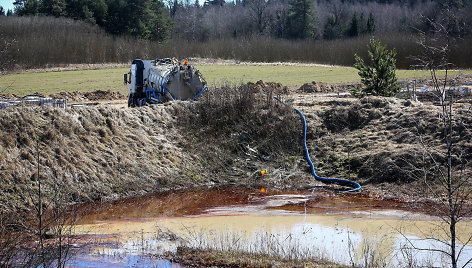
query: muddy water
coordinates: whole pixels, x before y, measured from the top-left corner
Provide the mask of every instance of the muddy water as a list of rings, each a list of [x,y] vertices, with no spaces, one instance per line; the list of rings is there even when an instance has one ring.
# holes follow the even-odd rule
[[[208,191],[177,192],[118,201],[95,207],[86,207],[87,213],[76,227],[76,233],[85,237],[91,246],[87,252],[79,254],[72,265],[79,266],[115,266],[120,262],[128,265],[167,267],[174,264],[164,261],[145,257],[175,250],[179,245],[224,250],[239,250],[263,253],[295,258],[321,258],[344,264],[370,265],[396,267],[410,264],[440,266],[448,264],[444,255],[430,251],[415,250],[414,247],[424,249],[442,249],[442,243],[436,240],[425,240],[431,237],[442,239],[443,235],[441,221],[423,213],[426,207],[418,206],[412,209],[410,204],[392,201],[380,201],[357,195],[337,195],[326,193],[289,192],[265,193],[245,191],[214,190]],[[463,240],[472,232],[472,222],[464,222],[458,229],[459,238]],[[472,257],[472,243],[465,246],[462,261]]]

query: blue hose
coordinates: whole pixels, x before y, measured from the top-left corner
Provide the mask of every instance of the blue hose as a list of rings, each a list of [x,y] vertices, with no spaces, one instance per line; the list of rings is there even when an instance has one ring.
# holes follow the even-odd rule
[[[191,99],[192,101],[199,97],[201,94],[202,93],[207,89],[209,89],[205,86],[203,87],[202,88],[196,95],[194,95],[196,96]]]
[[[297,109],[292,107],[295,112],[300,115],[300,116],[302,120],[304,129],[303,134],[303,143],[305,154],[307,161],[310,166],[312,175],[313,175],[315,179],[319,181],[327,184],[336,183],[343,185],[349,185],[354,189],[343,191],[342,192],[350,193],[351,192],[357,192],[361,191],[361,186],[357,183],[356,182],[344,179],[331,178],[327,178],[321,177],[317,175],[313,164],[310,158],[309,153],[307,146],[306,140],[307,132],[307,127],[306,120],[303,114]],[[287,104],[278,99],[279,98],[274,97],[275,99],[283,104],[288,106]],[[327,188],[333,190],[335,189]]]

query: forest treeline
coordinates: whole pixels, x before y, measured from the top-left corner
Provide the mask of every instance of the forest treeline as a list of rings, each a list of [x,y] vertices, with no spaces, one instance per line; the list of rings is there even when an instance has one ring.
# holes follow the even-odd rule
[[[397,51],[397,67],[410,68],[413,63],[412,56],[420,54],[417,31],[429,31],[428,20],[442,20],[457,40],[452,49],[451,59],[457,68],[472,68],[472,37],[471,28],[472,0],[379,0],[375,1],[361,0],[239,0],[230,3],[219,0],[209,0],[202,5],[192,0],[171,0],[165,3],[160,0],[16,0],[14,12],[0,9],[0,14],[9,16],[0,16],[0,71],[76,63],[129,62],[135,58],[176,57],[180,58],[199,57],[271,62],[284,61],[311,62],[353,66],[355,53],[366,56],[366,47],[372,35]]]
[[[204,41],[228,38],[250,37],[254,35],[288,39],[331,39],[355,37],[367,34],[403,32],[410,33],[418,29],[427,31],[429,24],[423,18],[434,20],[442,19],[447,16],[447,25],[455,36],[463,37],[471,34],[472,0],[238,0],[225,2],[224,0],[208,0],[201,6],[198,0],[169,0],[165,3],[161,0],[16,0],[13,14],[20,16],[43,16],[66,17],[87,22],[99,26],[111,34],[120,35],[124,34],[156,41],[164,41],[170,39],[182,39],[196,41]],[[446,13],[440,10],[450,10]]]

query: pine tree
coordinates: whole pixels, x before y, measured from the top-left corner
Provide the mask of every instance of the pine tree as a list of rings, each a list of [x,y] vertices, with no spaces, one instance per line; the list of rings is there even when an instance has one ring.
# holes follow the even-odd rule
[[[172,3],[172,4],[170,8],[170,13],[172,17],[174,17],[177,11],[180,7],[180,5],[178,1],[176,0],[174,0]]]
[[[364,88],[358,89],[354,89],[350,92],[356,96],[374,95],[383,96],[395,96],[401,89],[395,73],[396,67],[396,62],[395,58],[396,54],[395,50],[390,51],[377,40],[371,39],[368,47],[369,49],[368,53],[371,64],[370,66],[366,64],[362,58],[355,54],[355,68],[359,70],[358,74],[361,78],[361,82],[364,84]]]
[[[151,33],[149,39],[157,41],[164,41],[170,38],[170,35],[172,27],[172,21],[169,16],[165,6],[163,2],[159,0],[152,0],[150,9],[151,13],[149,23],[151,27]]]
[[[127,12],[127,4],[125,0],[105,0],[108,7],[105,22],[105,28],[109,33],[116,34],[122,34],[126,32],[127,26],[131,17],[129,12]]]
[[[357,13],[354,13],[353,17],[352,17],[349,29],[347,33],[348,36],[353,37],[359,36],[359,19]]]
[[[371,34],[375,32],[375,23],[374,18],[372,13],[369,13],[369,16],[367,22],[367,31],[370,35]]]
[[[40,12],[45,15],[58,17],[67,15],[66,10],[66,4],[65,0],[42,0],[41,3],[40,8]]]
[[[335,16],[331,15],[332,16],[329,16],[326,22],[323,33],[323,38],[329,40],[338,38],[342,37],[343,29],[342,25],[336,20]]]
[[[315,38],[316,32],[316,28],[313,23],[314,19],[314,13],[312,7],[312,2],[309,0],[293,0],[290,4],[290,9],[288,17],[288,25],[289,33],[290,37],[295,38]]]
[[[15,13],[20,16],[29,15],[39,15],[40,3],[38,0],[17,0],[13,3],[15,6]]]

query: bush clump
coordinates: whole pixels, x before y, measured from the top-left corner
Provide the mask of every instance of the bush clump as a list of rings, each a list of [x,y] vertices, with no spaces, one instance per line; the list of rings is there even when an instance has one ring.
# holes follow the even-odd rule
[[[367,65],[362,58],[355,54],[355,62],[354,67],[360,71],[358,73],[361,78],[361,82],[364,84],[364,88],[355,88],[351,89],[351,94],[357,97],[362,97],[368,95],[391,97],[399,93],[400,89],[401,89],[395,73],[396,67],[396,59],[395,61],[396,54],[395,50],[390,50],[390,51],[377,40],[371,39],[368,46],[369,50],[368,53],[371,64]]]
[[[249,84],[236,87],[222,87],[207,92],[190,108],[191,112],[181,114],[184,118],[180,120],[187,129],[192,131],[199,136],[220,138],[225,137],[231,141],[251,143],[256,147],[268,154],[296,151],[300,148],[301,124],[299,119],[294,111],[271,97],[279,94],[278,89],[271,84],[259,83],[263,86],[256,86]]]

